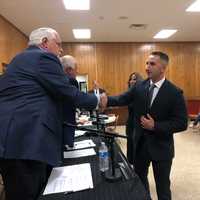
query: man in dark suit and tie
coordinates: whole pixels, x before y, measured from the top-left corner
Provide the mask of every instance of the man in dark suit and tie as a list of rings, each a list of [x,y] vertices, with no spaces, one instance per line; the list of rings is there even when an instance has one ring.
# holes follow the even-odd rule
[[[93,89],[88,91],[88,93],[93,93],[98,96],[103,93],[105,93],[107,92],[103,89],[99,87],[99,83],[95,80],[93,82]]]
[[[40,28],[33,31],[29,37],[29,47],[14,58],[8,66],[4,75],[0,80],[0,138],[0,166],[5,188],[7,200],[36,200],[48,178],[50,170],[53,166],[58,166],[62,163],[63,153],[63,105],[66,104],[69,106],[74,105],[79,108],[94,109],[97,105],[99,101],[95,95],[83,93],[69,83],[69,78],[64,74],[62,66],[58,57],[62,51],[60,35],[54,30],[50,28]],[[100,103],[103,103],[103,99],[101,96]]]
[[[148,76],[148,79],[136,85],[125,93],[115,97],[108,97],[108,106],[118,106],[127,105],[133,102],[135,110],[134,109],[135,125],[135,140],[137,144],[136,151],[136,157],[134,162],[135,170],[139,176],[147,190],[149,193],[149,186],[147,176],[150,163],[152,163],[157,192],[158,200],[171,200],[170,179],[170,174],[172,162],[174,155],[174,143],[173,134],[177,132],[184,131],[187,127],[187,113],[184,98],[181,90],[165,78],[165,73],[169,60],[168,55],[162,52],[156,51],[151,53],[146,62],[146,72]]]
[[[93,94],[95,94],[97,97],[101,95],[101,94],[105,94],[107,92],[102,88],[100,88],[99,84],[95,79],[93,82],[93,89],[88,91],[88,93]],[[90,116],[94,116],[97,114],[91,110],[90,111]],[[104,114],[104,112],[101,112],[101,114]]]

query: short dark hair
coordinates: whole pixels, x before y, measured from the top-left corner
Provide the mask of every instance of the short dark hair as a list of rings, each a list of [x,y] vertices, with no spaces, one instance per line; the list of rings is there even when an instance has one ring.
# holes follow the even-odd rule
[[[161,57],[159,58],[164,61],[168,64],[169,62],[169,58],[167,54],[160,51],[154,51],[150,54],[152,55]]]

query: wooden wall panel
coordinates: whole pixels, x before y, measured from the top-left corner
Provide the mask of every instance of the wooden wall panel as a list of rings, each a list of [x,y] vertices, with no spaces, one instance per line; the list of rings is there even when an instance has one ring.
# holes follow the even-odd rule
[[[189,99],[200,99],[200,42],[175,42],[171,43],[80,43],[82,44],[74,43],[63,43],[64,54],[72,54],[79,60],[79,72],[80,74],[84,73],[89,75],[89,87],[91,88],[92,80],[96,79],[104,89],[105,88],[110,95],[119,94],[127,89],[127,81],[129,74],[135,71],[139,72],[146,78],[145,69],[145,63],[148,56],[153,50],[158,50],[166,52],[170,58],[170,63],[166,73],[166,77],[184,90],[185,96]]]
[[[119,94],[127,89],[127,81],[129,74],[135,71],[139,72],[146,78],[145,69],[145,63],[147,58],[151,51],[158,50],[166,52],[170,58],[170,63],[166,75],[168,79],[184,90],[185,96],[189,99],[200,99],[200,42],[174,42],[172,43],[63,43],[64,54],[70,54],[76,57],[78,61],[80,74],[88,74],[89,80],[89,88],[92,88],[92,80],[97,80],[103,88],[105,88],[110,95]],[[12,58],[19,52],[23,50],[27,46],[28,38],[2,17],[0,15],[0,74],[1,72],[1,62],[9,63]]]
[[[28,40],[27,37],[18,30],[11,24],[1,16],[0,17],[0,73],[2,72],[2,68],[1,64],[2,62],[9,63],[14,56],[19,52],[26,48]]]

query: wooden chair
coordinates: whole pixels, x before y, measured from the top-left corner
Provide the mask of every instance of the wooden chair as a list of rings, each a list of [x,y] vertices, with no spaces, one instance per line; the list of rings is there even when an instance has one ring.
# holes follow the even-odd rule
[[[188,115],[189,121],[191,121],[195,120],[198,115],[198,114],[200,111],[200,100],[199,100],[193,99],[195,100],[187,100],[187,105]]]

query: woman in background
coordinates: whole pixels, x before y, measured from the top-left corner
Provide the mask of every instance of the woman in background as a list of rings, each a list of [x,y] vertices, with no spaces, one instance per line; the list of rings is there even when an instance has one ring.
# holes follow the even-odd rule
[[[133,104],[130,104],[128,107],[128,119],[126,125],[126,135],[128,136],[127,143],[127,158],[130,164],[133,164],[134,162],[135,154],[136,144],[134,140],[134,119],[134,109]],[[133,86],[139,82],[141,82],[143,80],[142,76],[138,73],[136,72],[134,72],[129,75],[128,86],[129,88]]]

